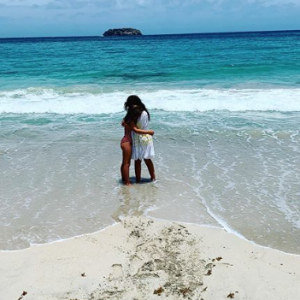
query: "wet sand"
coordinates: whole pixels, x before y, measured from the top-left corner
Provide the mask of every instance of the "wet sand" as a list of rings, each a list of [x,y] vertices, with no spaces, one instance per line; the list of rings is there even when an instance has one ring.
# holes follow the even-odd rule
[[[160,221],[145,217],[130,217],[115,225],[95,234],[85,235],[67,240],[39,246],[34,246],[25,250],[0,253],[0,299],[14,300],[72,300],[157,299],[202,299],[206,300],[225,299],[298,300],[300,292],[300,256],[287,254],[272,249],[260,247],[223,230],[179,223]]]

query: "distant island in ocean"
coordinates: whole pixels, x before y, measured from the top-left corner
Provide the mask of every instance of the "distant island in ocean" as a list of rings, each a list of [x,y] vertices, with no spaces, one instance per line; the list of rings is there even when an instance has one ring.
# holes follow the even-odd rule
[[[120,28],[116,29],[110,29],[104,32],[103,35],[104,36],[138,36],[142,35],[141,31],[137,29],[131,28]]]

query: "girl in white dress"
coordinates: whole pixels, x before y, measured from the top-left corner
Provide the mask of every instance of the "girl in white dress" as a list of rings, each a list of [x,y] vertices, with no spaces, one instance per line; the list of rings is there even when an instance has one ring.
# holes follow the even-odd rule
[[[121,141],[121,147],[123,156],[121,168],[122,181],[123,181],[125,185],[131,185],[129,174],[130,163],[132,154],[132,136],[131,131],[135,132],[137,135],[142,134],[146,136],[148,135],[152,136],[155,132],[152,130],[144,130],[137,128],[136,124],[138,119],[140,118],[143,111],[138,106],[128,107],[127,113],[121,124],[124,128],[124,136]]]
[[[143,159],[149,171],[151,180],[153,181],[156,179],[155,175],[155,171],[153,163],[151,159],[155,155],[152,136],[148,134],[137,134],[132,130],[132,157],[135,161],[135,169],[136,181],[138,184],[141,180],[141,163]],[[126,110],[131,107],[136,106],[142,111],[140,118],[136,121],[136,126],[138,129],[149,130],[148,125],[150,119],[150,115],[147,109],[138,96],[133,95],[128,97],[126,102],[125,102],[124,106]]]

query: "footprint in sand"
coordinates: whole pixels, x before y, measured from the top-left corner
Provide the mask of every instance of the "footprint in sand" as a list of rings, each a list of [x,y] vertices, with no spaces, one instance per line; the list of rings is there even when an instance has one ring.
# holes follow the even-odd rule
[[[142,259],[136,255],[133,255],[130,259],[130,264],[129,268],[130,268],[129,272],[131,276],[133,276],[137,274],[139,270],[142,266],[144,262],[143,259]]]
[[[109,280],[114,280],[119,279],[123,277],[123,269],[122,264],[113,264],[112,267],[112,271],[109,277]]]

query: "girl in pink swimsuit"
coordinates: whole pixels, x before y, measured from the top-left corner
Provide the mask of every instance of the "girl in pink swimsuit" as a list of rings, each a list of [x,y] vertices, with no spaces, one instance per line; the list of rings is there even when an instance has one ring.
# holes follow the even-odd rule
[[[122,180],[125,185],[131,185],[129,178],[129,172],[132,150],[132,141],[131,130],[138,134],[148,134],[153,135],[155,131],[151,130],[144,130],[136,128],[136,123],[138,119],[141,115],[144,110],[137,106],[133,106],[127,109],[127,113],[121,124],[124,128],[124,136],[121,141],[121,147],[123,156],[121,168],[121,172]]]

